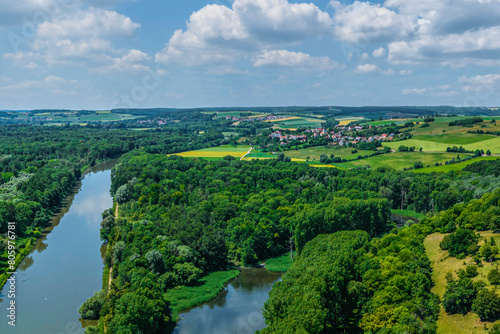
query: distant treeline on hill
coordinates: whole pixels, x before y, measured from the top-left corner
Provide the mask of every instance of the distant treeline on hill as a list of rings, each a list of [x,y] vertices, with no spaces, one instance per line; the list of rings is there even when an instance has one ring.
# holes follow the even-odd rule
[[[138,115],[152,115],[180,111],[214,112],[237,111],[245,112],[246,111],[262,113],[300,113],[309,113],[327,116],[343,116],[347,115],[360,116],[364,116],[369,115],[369,117],[377,116],[390,117],[415,117],[427,115],[442,114],[457,114],[470,116],[487,115],[499,115],[498,111],[487,108],[472,107],[434,106],[370,106],[356,107],[334,106],[284,106],[282,107],[221,107],[199,108],[187,108],[183,109],[175,108],[148,108],[142,109],[126,108],[114,109],[110,112],[116,113]]]

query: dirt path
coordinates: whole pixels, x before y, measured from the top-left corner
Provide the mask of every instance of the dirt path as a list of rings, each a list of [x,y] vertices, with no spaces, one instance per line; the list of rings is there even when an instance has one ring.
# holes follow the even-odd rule
[[[112,278],[113,268],[111,265],[110,267],[108,281],[108,293],[109,293],[111,286]],[[114,211],[115,221],[118,217],[118,203],[116,203],[115,212]]]
[[[243,160],[245,157],[246,156],[249,154],[250,154],[251,150],[252,152],[253,147],[251,147],[247,153],[243,156],[242,156],[240,160]]]

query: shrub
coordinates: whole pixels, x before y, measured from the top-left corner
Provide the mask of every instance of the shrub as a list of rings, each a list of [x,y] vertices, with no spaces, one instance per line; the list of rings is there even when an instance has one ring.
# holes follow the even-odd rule
[[[83,319],[98,319],[100,315],[100,312],[104,303],[105,292],[101,290],[101,291],[97,292],[91,297],[80,307],[79,312]]]
[[[476,247],[478,241],[478,237],[476,233],[472,230],[464,229],[459,228],[454,232],[446,236],[440,244],[441,249],[449,251],[450,256],[456,257],[461,256],[465,256],[469,254],[474,254],[476,251],[475,245]]]
[[[486,289],[482,289],[478,294],[472,306],[472,310],[478,315],[481,321],[494,321],[500,318],[500,297],[495,292]]]
[[[495,268],[491,270],[490,271],[487,276],[489,282],[493,285],[500,285],[500,271],[497,269]]]
[[[445,293],[443,299],[443,304],[445,311],[449,314],[460,314],[465,315],[471,310],[472,306],[477,294],[473,286],[472,282],[469,278],[465,278],[458,281],[451,281],[447,284]]]

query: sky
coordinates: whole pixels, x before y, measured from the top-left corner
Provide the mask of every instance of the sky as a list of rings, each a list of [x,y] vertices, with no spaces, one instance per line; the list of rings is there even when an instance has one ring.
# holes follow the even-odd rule
[[[306,2],[282,0],[16,0],[0,0],[0,110],[53,108],[60,109],[92,109],[168,107],[295,106],[437,105],[470,106],[500,106],[500,0],[423,0],[339,1],[317,0]]]

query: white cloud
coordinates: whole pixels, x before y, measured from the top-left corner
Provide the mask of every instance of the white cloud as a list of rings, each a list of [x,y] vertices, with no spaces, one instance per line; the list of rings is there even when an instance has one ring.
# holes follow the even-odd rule
[[[337,38],[345,42],[356,44],[360,43],[364,44],[376,42],[385,42],[407,37],[414,29],[412,22],[405,17],[378,4],[356,1],[352,4],[344,6],[338,1],[331,1],[330,3],[335,9],[334,19],[335,25],[334,31]]]
[[[469,77],[463,76],[459,78],[459,82],[462,83],[477,84],[481,85],[490,84],[494,84],[500,81],[500,74],[489,74],[485,75],[479,75],[471,77]]]
[[[364,74],[365,73],[371,73],[376,72],[380,70],[375,64],[363,64],[365,65],[360,65],[356,68],[355,72]]]
[[[373,57],[377,58],[384,57],[386,53],[386,49],[382,47],[379,48],[373,51]]]
[[[332,28],[332,19],[327,13],[320,10],[314,4],[292,4],[285,0],[235,0],[231,8],[219,5],[208,5],[191,15],[185,31],[176,30],[163,50],[156,54],[155,60],[160,63],[177,63],[189,66],[194,66],[208,64],[227,64],[239,59],[245,58],[249,52],[261,52],[272,47],[282,46],[298,42],[308,38],[313,38],[330,33]]]
[[[143,64],[151,59],[146,53],[139,50],[131,49],[127,54],[122,57],[112,58],[114,57],[108,57],[107,60],[108,64],[96,68],[95,71],[100,72],[145,72],[150,68]]]
[[[0,86],[0,96],[6,96],[10,97],[17,96],[26,96],[43,93],[55,93],[59,92],[61,94],[73,94],[74,90],[79,87],[82,87],[77,80],[70,80],[60,77],[50,75],[40,80],[26,80],[14,83],[12,81],[9,85]]]
[[[292,67],[300,69],[317,70],[323,71],[335,69],[338,65],[338,64],[327,57],[313,57],[308,54],[300,52],[292,52],[285,50],[274,50],[272,51],[266,51],[259,55],[254,63],[255,67],[271,66]]]
[[[14,65],[32,69],[45,65],[49,67],[75,65],[85,67],[93,71],[104,72],[114,71],[119,72],[132,72],[143,71],[148,68],[144,65],[139,63],[148,61],[149,57],[144,53],[138,50],[114,49],[110,38],[118,37],[131,37],[140,26],[129,18],[116,12],[97,8],[90,8],[86,10],[79,9],[67,14],[57,16],[50,21],[40,24],[35,37],[30,44],[31,51],[21,51],[3,56],[13,60]]]
[[[37,37],[45,39],[86,38],[93,36],[105,37],[132,36],[136,29],[140,28],[140,24],[135,23],[129,18],[116,12],[102,9],[91,8],[85,11],[81,10],[71,15],[56,18],[50,22],[42,23],[38,28]]]
[[[403,95],[409,95],[414,94],[419,95],[424,93],[428,91],[427,90],[426,88],[422,89],[404,89],[402,92]]]
[[[413,74],[413,70],[401,70],[398,72],[402,75],[406,75],[405,76]]]

